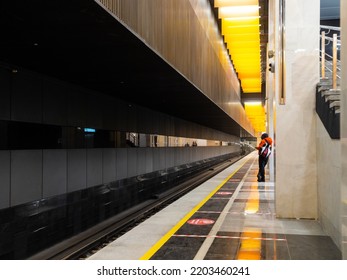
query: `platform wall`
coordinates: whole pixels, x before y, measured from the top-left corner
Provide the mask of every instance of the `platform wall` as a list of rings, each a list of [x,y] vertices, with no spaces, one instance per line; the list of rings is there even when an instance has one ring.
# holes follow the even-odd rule
[[[89,143],[82,131],[85,127],[108,131],[133,132],[224,141],[238,143],[240,139],[236,137],[193,123],[142,107],[124,102],[109,96],[18,68],[13,68],[8,65],[1,65],[0,72],[0,208],[4,208],[101,184],[178,165],[225,154],[239,150],[240,145],[208,147],[169,147],[125,148],[111,147],[109,142],[105,143],[106,138],[100,143]]]
[[[318,206],[318,219],[327,235],[331,236],[337,246],[341,248],[340,207],[341,207],[340,201],[341,195],[340,196],[341,173],[341,140],[331,139],[319,117],[317,116],[317,161],[317,184]]]

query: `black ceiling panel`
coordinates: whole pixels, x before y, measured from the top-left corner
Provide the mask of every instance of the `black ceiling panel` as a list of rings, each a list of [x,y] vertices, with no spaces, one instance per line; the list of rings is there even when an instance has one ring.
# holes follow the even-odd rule
[[[240,126],[208,98],[150,49],[131,32],[92,0],[34,0],[30,1],[10,0],[0,0],[0,61],[8,63],[89,88],[106,94],[187,120],[238,136],[240,135]]]

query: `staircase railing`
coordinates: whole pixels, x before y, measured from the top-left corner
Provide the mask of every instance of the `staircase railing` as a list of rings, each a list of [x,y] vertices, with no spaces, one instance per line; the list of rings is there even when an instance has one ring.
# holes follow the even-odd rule
[[[341,81],[340,55],[341,41],[339,40],[340,36],[340,27],[337,27],[321,25],[321,48],[320,52],[321,74],[320,81],[317,86],[316,97],[316,110],[320,118],[331,138],[336,139],[340,139],[340,79]]]
[[[340,54],[341,41],[339,40],[340,36],[340,32],[341,28],[337,27],[321,25],[321,50],[320,54],[321,64],[321,79],[331,79],[332,89],[336,89],[339,84],[341,78],[340,71],[341,73],[340,62],[339,58]],[[330,72],[330,75],[326,76],[326,71]],[[333,36],[327,36],[331,34]]]

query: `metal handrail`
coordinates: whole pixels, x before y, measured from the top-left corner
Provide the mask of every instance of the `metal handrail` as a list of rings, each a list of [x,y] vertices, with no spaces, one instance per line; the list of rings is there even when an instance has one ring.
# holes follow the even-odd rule
[[[341,77],[337,74],[342,70],[336,65],[340,62],[337,58],[338,49],[337,47],[339,43],[341,46],[341,41],[336,38],[338,38],[338,34],[336,32],[332,34],[333,36],[334,37],[330,37],[326,36],[326,32],[322,30],[321,35],[321,69],[321,73],[322,79],[325,79],[325,71],[327,70],[332,73],[332,89],[335,90],[337,89],[337,79],[341,79]],[[336,31],[340,32],[341,28],[339,27],[335,27],[331,26],[321,25],[321,29],[328,29],[328,34],[332,31]],[[327,54],[326,51],[325,47],[330,44],[331,41],[333,43],[332,50],[332,55]],[[332,65],[332,69],[326,66],[326,62]],[[326,60],[326,57],[331,58],[332,62]]]
[[[321,30],[322,29],[325,29],[337,31],[341,31],[341,27],[330,26],[324,25],[320,25]]]
[[[325,36],[325,40],[329,41],[329,42],[325,44],[328,45],[329,45],[331,41],[332,43],[333,41],[333,37],[331,37]],[[337,40],[337,43],[341,44],[341,40]],[[322,34],[320,37],[322,38]]]

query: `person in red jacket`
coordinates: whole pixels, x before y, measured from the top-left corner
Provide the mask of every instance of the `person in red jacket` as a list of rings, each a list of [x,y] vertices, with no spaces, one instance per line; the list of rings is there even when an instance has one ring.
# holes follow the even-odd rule
[[[258,178],[258,182],[265,182],[265,167],[268,161],[269,157],[271,153],[272,145],[272,140],[268,135],[267,133],[263,133],[261,136],[261,141],[257,147],[256,148],[258,151],[259,157],[258,162],[259,160],[259,169],[257,177]]]

